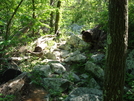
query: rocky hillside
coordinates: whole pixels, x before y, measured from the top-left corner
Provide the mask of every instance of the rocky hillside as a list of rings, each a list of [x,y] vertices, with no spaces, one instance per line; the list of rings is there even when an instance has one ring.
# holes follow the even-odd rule
[[[103,83],[104,73],[105,53],[104,49],[101,49],[97,51],[90,48],[90,43],[87,43],[82,40],[82,36],[78,35],[71,34],[67,36],[69,37],[57,39],[55,36],[43,36],[39,38],[29,45],[23,46],[22,46],[17,50],[15,55],[13,55],[17,57],[12,57],[11,59],[6,59],[11,61],[8,64],[9,71],[10,73],[6,74],[2,74],[2,77],[7,77],[8,74],[9,76],[8,81],[6,82],[2,81],[2,83],[0,87],[0,93],[2,93],[1,98],[5,98],[9,96],[10,97],[9,95],[13,95],[12,99],[15,99],[12,101],[90,101],[102,101],[102,95]],[[10,75],[15,75],[16,71],[14,74],[11,70],[11,73],[10,70],[11,68],[18,71],[18,70],[22,73],[14,79],[10,78]],[[127,58],[128,62],[132,59]]]

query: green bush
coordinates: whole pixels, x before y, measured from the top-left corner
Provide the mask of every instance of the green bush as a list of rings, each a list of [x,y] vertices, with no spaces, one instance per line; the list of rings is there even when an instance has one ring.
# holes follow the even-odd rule
[[[126,78],[126,82],[125,82],[127,87],[129,88],[129,89],[125,95],[124,93],[124,99],[127,101],[134,101],[134,75],[130,74],[127,74]]]

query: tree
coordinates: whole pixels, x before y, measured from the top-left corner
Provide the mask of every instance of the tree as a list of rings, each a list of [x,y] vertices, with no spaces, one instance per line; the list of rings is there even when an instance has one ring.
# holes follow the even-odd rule
[[[8,40],[8,35],[10,32],[10,27],[12,20],[17,12],[17,11],[24,0],[21,0],[17,7],[15,9],[11,17],[8,22],[6,27],[6,31],[5,40]]]
[[[59,29],[59,25],[60,15],[60,10],[59,12],[61,5],[61,1],[60,0],[57,2],[57,6],[58,10],[57,8],[56,12],[55,25],[55,33],[58,37],[59,31],[58,33]]]
[[[32,4],[33,14],[32,15],[33,19],[36,19],[35,10],[36,9],[35,4],[35,0],[32,0]],[[35,32],[34,27],[32,33],[33,35],[34,37]]]
[[[104,86],[104,101],[123,101],[123,91],[124,85],[125,71],[125,67],[126,55],[127,47],[128,29],[128,9],[127,4],[128,6],[128,0],[109,0],[109,32],[107,40],[108,44],[106,65],[105,69]]]
[[[50,16],[50,33],[54,32],[53,31],[53,27],[54,21],[53,23],[54,17],[54,11],[51,11]],[[53,7],[54,5],[54,0],[50,0],[50,6]]]

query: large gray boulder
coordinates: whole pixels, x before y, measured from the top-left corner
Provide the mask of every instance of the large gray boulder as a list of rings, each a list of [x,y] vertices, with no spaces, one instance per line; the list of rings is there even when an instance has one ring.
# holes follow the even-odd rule
[[[68,55],[67,59],[66,57],[64,61],[67,62],[74,62],[85,61],[86,60],[86,56],[80,53],[80,51],[77,51],[73,52],[69,54]]]
[[[64,101],[102,101],[102,91],[97,89],[82,87],[78,87],[80,88],[76,88],[72,90],[72,91],[69,95]]]
[[[50,91],[57,92],[62,92],[68,88],[70,84],[70,83],[67,79],[57,78],[44,78],[42,82],[44,88],[51,93],[53,93]]]
[[[70,38],[69,37],[66,44],[68,44],[75,48],[77,48],[79,50],[87,49],[90,45],[90,44],[83,41],[82,39],[75,35],[71,35]]]
[[[50,59],[57,60],[56,55],[50,52],[47,53],[43,55],[48,59]]]
[[[85,74],[81,74],[80,77],[81,79],[79,83],[77,83],[81,85],[82,84],[83,85],[84,83],[84,86],[86,81],[86,87],[91,88],[101,89],[100,85],[97,83],[95,79],[90,77],[90,75]],[[89,78],[90,78],[90,79],[89,80]],[[87,84],[87,82],[88,82],[88,83]]]
[[[91,78],[89,81],[89,88],[92,88],[101,89],[100,85],[98,84],[94,78]]]
[[[95,62],[102,61],[100,60],[104,59],[105,55],[103,54],[99,54],[101,53],[97,54],[93,54],[91,57],[91,60],[92,58]]]
[[[45,77],[49,77],[52,73],[52,69],[51,69],[50,65],[37,65],[33,68],[33,72],[37,72],[41,74]]]
[[[56,73],[60,74],[65,72],[66,70],[66,68],[60,63],[51,63],[50,65],[52,69],[53,72]]]
[[[99,80],[102,81],[103,81],[104,75],[104,70],[102,68],[90,61],[87,61],[85,65],[85,70],[89,71],[93,76],[94,77]]]
[[[90,46],[90,44],[85,42],[80,38],[82,36],[78,36],[73,34],[74,35],[72,35],[67,39],[66,43],[61,45],[61,46],[58,47],[61,49],[70,51],[74,50],[72,51],[76,50],[77,47],[77,50],[81,50],[88,49]]]
[[[68,79],[70,81],[76,82],[80,81],[80,80],[79,76],[75,74],[76,73],[69,71],[71,72],[67,72],[63,74],[63,78]]]
[[[61,57],[63,58],[67,58],[69,55],[69,51],[65,50],[61,50]]]

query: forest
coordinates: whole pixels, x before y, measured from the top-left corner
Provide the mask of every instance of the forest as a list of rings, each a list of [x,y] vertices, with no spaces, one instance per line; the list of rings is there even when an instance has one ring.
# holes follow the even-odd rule
[[[0,5],[0,101],[134,101],[134,0],[1,0]]]

